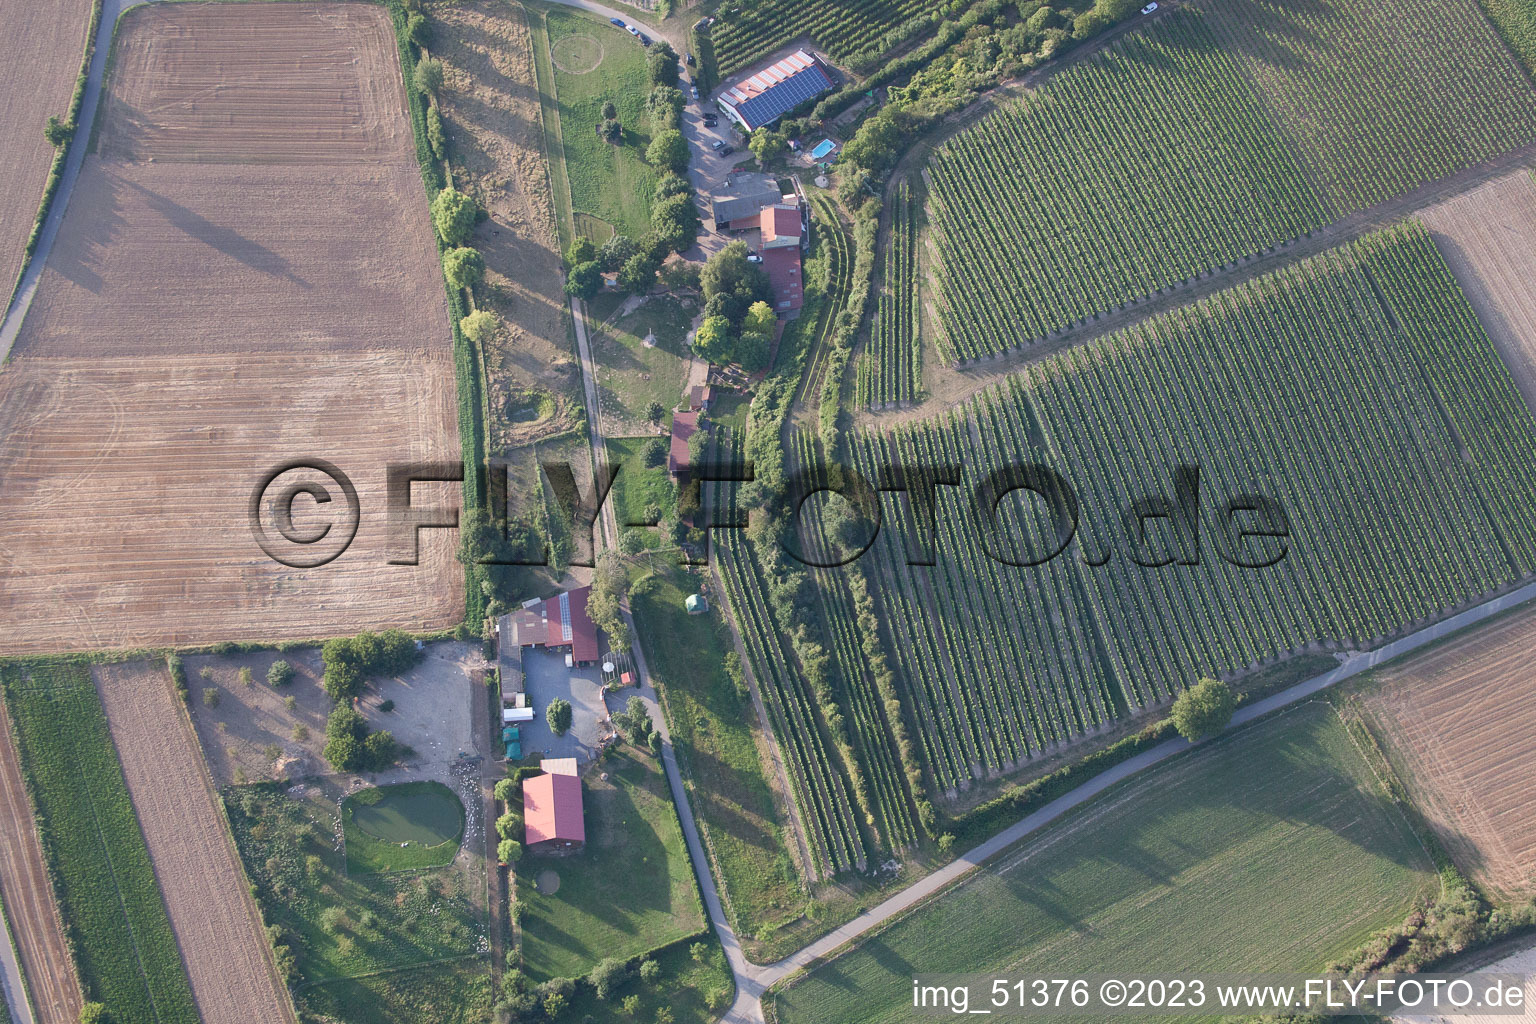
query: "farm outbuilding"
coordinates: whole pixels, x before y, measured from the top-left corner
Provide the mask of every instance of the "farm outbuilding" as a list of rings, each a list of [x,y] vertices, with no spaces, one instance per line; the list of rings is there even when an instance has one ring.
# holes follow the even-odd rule
[[[723,90],[716,101],[722,110],[749,133],[760,127],[772,124],[788,112],[835,87],[834,74],[821,60],[807,50],[801,49],[764,69]]]
[[[707,599],[701,594],[695,593],[687,596],[685,603],[685,609],[690,614],[701,614],[706,613],[709,609],[709,605]]]
[[[538,852],[575,851],[584,847],[585,837],[582,783],[578,776],[559,773],[546,773],[524,779],[523,784],[523,797],[526,845],[530,850]]]

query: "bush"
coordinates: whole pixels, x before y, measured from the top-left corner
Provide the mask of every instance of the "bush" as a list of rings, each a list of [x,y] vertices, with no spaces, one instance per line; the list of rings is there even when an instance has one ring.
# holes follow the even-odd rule
[[[647,739],[647,744],[651,752],[655,756],[660,757],[662,753],[662,737],[659,731],[651,731]]]
[[[520,815],[512,811],[508,811],[497,818],[495,828],[499,837],[503,839],[515,839],[521,834],[523,827],[523,820]]]
[[[418,46],[425,46],[430,43],[432,35],[431,27],[424,15],[417,13],[411,13],[407,21],[407,34],[411,41]]]
[[[647,442],[642,452],[643,465],[648,468],[658,468],[666,463],[668,452],[668,446],[659,436]]]
[[[478,218],[478,210],[473,198],[450,187],[442,189],[433,200],[430,207],[434,225],[439,236],[447,246],[462,246],[470,238]]]
[[[44,135],[49,144],[57,148],[69,142],[76,128],[72,122],[62,121],[56,116],[50,114],[44,129]]]
[[[497,781],[493,789],[494,798],[504,805],[510,805],[515,799],[517,795],[516,783],[511,778],[505,778]]]
[[[379,704],[378,710],[382,713],[391,713],[395,708],[395,702],[391,699],[386,699]]]
[[[439,60],[429,57],[421,60],[417,63],[413,76],[413,82],[417,90],[423,93],[435,95],[441,90],[444,82],[444,64]]]
[[[642,980],[648,983],[654,983],[659,979],[661,971],[659,963],[653,959],[646,959],[639,965],[639,974]]]
[[[1175,727],[1184,738],[1194,742],[1222,731],[1229,723],[1236,706],[1236,698],[1227,684],[1214,679],[1203,678],[1177,698],[1171,708],[1170,717]]]
[[[602,271],[596,260],[575,265],[568,274],[564,287],[566,294],[585,300],[591,299],[602,288]]]
[[[589,974],[588,979],[599,999],[606,1001],[614,994],[615,990],[630,978],[630,969],[624,961],[610,957],[599,962]]]
[[[440,160],[447,155],[447,141],[442,117],[437,107],[428,107],[426,118],[428,142],[434,156]]]
[[[555,698],[546,706],[546,720],[549,726],[556,736],[562,736],[570,728],[572,721],[572,707],[569,702],[562,698]]]
[[[460,329],[468,339],[476,344],[483,344],[495,335],[501,323],[500,319],[493,311],[481,309],[467,315],[459,321]]]
[[[659,401],[651,401],[647,407],[645,415],[649,423],[658,424],[665,414],[665,409]],[[646,465],[653,465],[648,459]],[[654,464],[659,465],[660,461]],[[663,460],[664,458],[664,448],[663,450]],[[649,453],[649,446],[647,449]]]
[[[237,677],[239,682],[244,686],[249,687],[253,685],[253,676],[249,667],[243,667],[238,670]]]
[[[510,865],[519,861],[523,852],[523,843],[513,839],[507,838],[500,841],[497,848],[499,863]]]
[[[214,709],[220,706],[221,700],[221,696],[220,691],[215,687],[209,686],[203,688],[202,697],[203,706]]]
[[[485,264],[481,253],[474,248],[461,246],[446,251],[442,259],[444,274],[448,281],[453,287],[467,289],[483,280],[485,272]]]
[[[325,670],[323,685],[328,695],[338,703],[352,699],[360,693],[368,677],[397,674],[414,665],[421,657],[413,639],[400,630],[386,630],[380,633],[365,632],[349,638],[339,638],[328,641],[321,647]]]
[[[96,1002],[87,1002],[82,1006],[79,1017],[80,1024],[112,1024],[112,1018],[102,1003]]]
[[[296,675],[296,671],[287,660],[277,660],[270,666],[266,676],[267,682],[274,687],[281,687],[289,684]]]
[[[171,654],[166,659],[167,668],[172,678],[176,690],[185,702],[190,699],[190,690],[185,667],[179,655]]]

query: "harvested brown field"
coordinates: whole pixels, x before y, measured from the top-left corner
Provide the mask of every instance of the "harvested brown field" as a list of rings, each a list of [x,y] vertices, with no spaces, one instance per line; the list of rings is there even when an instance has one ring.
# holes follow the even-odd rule
[[[1536,288],[1531,285],[1536,279],[1536,178],[1524,168],[1429,209],[1420,215],[1496,346],[1531,409],[1536,412]]]
[[[1412,796],[1459,866],[1499,895],[1527,893],[1536,885],[1536,818],[1530,814],[1531,794],[1536,791],[1536,670],[1530,655],[1536,647],[1536,608],[1526,608],[1463,634],[1377,674],[1365,702],[1405,774]]]
[[[197,744],[162,662],[98,666],[93,672],[136,814],[140,822],[201,1018],[207,1024],[294,1021],[291,1005],[271,962],[270,948]]]
[[[386,463],[458,457],[453,361],[446,304],[413,146],[392,32],[383,8],[364,4],[182,4],[135,9],[122,21],[97,154],[89,157],[10,365],[0,376],[0,559],[0,654],[326,636],[386,625],[425,630],[450,625],[462,615],[462,579],[448,531],[424,531],[419,566],[389,565],[383,510]],[[355,482],[360,513],[356,539],[337,560],[317,568],[289,568],[266,556],[253,538],[247,510],[256,485],[275,465],[297,457],[327,459]],[[342,506],[340,488],[327,486],[335,502],[295,501],[295,528],[310,533]],[[416,503],[457,503],[457,484],[417,485]]]
[[[0,699],[0,823],[0,891],[11,932],[24,974],[38,1024],[76,1024],[82,1004],[80,987],[58,913],[12,736],[10,719],[4,701]]]
[[[90,0],[0,0],[0,24],[6,27],[0,39],[0,171],[0,181],[5,182],[0,208],[0,302],[8,299],[20,270],[25,246],[35,220],[55,151],[42,135],[49,114],[66,118],[85,47],[92,5]]]

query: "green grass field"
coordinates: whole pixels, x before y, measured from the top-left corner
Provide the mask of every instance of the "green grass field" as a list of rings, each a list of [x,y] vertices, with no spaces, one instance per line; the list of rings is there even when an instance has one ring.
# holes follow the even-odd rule
[[[599,394],[608,434],[642,433],[651,428],[644,414],[653,400],[670,412],[684,396],[690,358],[686,335],[696,308],[694,304],[668,295],[649,299],[643,306],[594,332],[593,353],[597,366]],[[610,313],[602,301],[603,296],[588,306],[594,316],[606,320]],[[649,348],[643,341],[649,335],[655,339]]]
[[[545,14],[560,125],[559,132],[571,194],[571,209],[578,227],[586,223],[589,233],[600,234],[580,215],[595,217],[637,240],[649,230],[649,206],[656,176],[643,157],[650,140],[645,104],[649,91],[642,46],[627,33],[594,16],[570,10],[550,8]],[[614,102],[625,133],[622,142],[614,145],[601,139],[596,131],[604,101]]]
[[[196,1024],[198,1016],[144,841],[88,666],[40,664],[27,667],[5,666],[0,672],[19,743],[20,758],[36,805],[38,826],[60,908],[87,998],[108,1004],[118,1024]]]
[[[342,817],[346,848],[347,869],[350,874],[407,870],[446,865],[455,858],[464,826],[465,811],[457,796],[444,785],[434,782],[412,782],[360,791],[342,801]]]
[[[267,922],[278,925],[297,962],[292,982],[302,1019],[328,1014],[348,1024],[414,1024],[422,1019],[458,1023],[482,1020],[490,998],[488,950],[483,922],[470,893],[484,883],[465,869],[448,868],[400,874],[348,873],[348,858],[335,841],[341,812],[334,795],[320,785],[309,785],[301,798],[289,798],[278,784],[226,788],[223,796],[233,835]]]
[[[690,800],[697,820],[707,834],[716,874],[726,895],[733,925],[747,942],[802,914],[807,900],[785,845],[787,838],[764,773],[755,738],[755,713],[744,688],[739,688],[724,666],[726,653],[732,650],[728,629],[716,608],[705,615],[689,616],[682,605],[694,579],[676,568],[645,578],[631,590],[631,603],[652,677],[662,695],[676,752],[690,778]]]
[[[534,980],[583,976],[604,957],[629,958],[693,934],[705,927],[702,905],[665,778],[656,760],[629,747],[613,751],[598,768],[610,777],[604,783],[595,771],[584,778],[586,846],[580,854],[565,856],[526,855],[518,864],[518,898],[522,908],[522,953],[524,970]],[[559,876],[558,890],[547,895],[535,891],[533,882],[546,870]]]
[[[606,443],[610,465],[622,468],[614,483],[611,496],[621,529],[623,524],[643,521],[652,505],[660,509],[664,518],[671,515],[676,503],[676,489],[667,471],[665,463],[656,467],[646,467],[643,452],[653,439],[667,445],[667,438],[655,435],[645,437],[609,438]],[[647,548],[663,547],[668,541],[658,529],[636,526],[633,530],[641,535]]]
[[[606,1002],[599,1000],[590,986],[579,986],[561,1020],[614,1024],[647,1023],[658,1020],[658,1012],[664,1008],[671,1012],[673,1024],[716,1024],[724,1008],[729,1006],[734,991],[731,975],[725,963],[723,952],[711,933],[677,942],[653,955],[662,973],[653,985],[633,977],[618,988],[612,998]],[[633,1015],[622,1011],[622,1000],[631,996],[639,998],[639,1007]],[[690,949],[698,942],[703,942],[709,951],[703,960],[695,960]]]
[[[779,1024],[910,1020],[910,985],[913,974],[1007,972],[1015,976],[1131,972],[1315,969],[1406,914],[1412,899],[1435,885],[1430,862],[1397,811],[1387,802],[1331,707],[1314,701],[1151,770],[1005,854],[976,877],[799,980],[776,997]]]

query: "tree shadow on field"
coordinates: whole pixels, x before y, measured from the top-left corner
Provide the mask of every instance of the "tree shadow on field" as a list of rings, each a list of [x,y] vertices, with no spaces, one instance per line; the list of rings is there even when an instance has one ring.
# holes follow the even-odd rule
[[[308,289],[310,284],[293,273],[288,262],[285,258],[234,230],[214,223],[205,217],[138,183],[125,180],[125,185],[141,194],[149,208],[185,234],[254,269],[270,276],[281,278]]]

